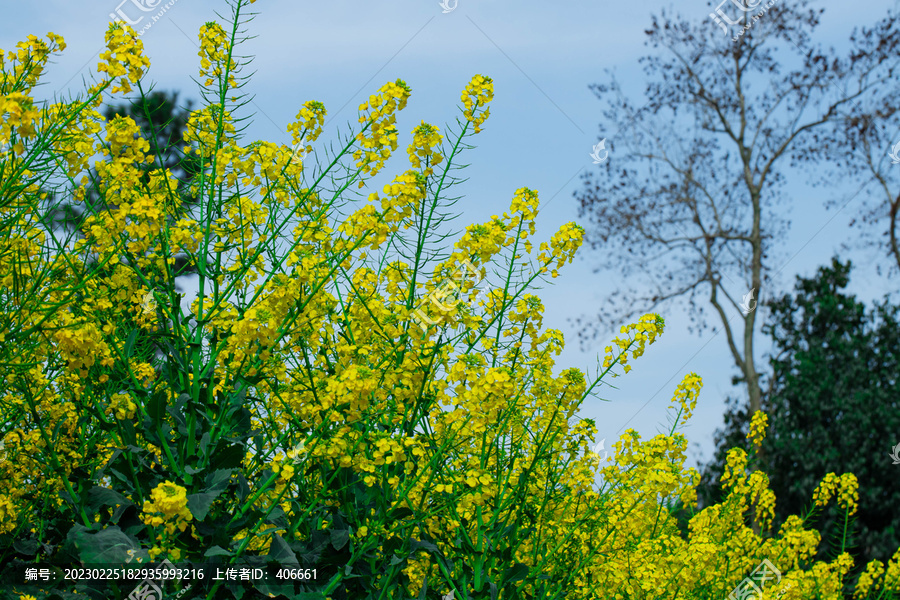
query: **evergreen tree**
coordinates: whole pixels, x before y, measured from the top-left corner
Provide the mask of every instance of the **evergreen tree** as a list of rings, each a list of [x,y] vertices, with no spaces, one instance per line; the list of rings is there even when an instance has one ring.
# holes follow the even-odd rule
[[[769,360],[773,375],[762,405],[770,420],[758,467],[768,474],[777,499],[775,528],[790,514],[806,515],[812,507],[812,492],[827,473],[855,473],[859,484],[859,508],[853,524],[849,550],[858,566],[876,558],[886,563],[900,546],[900,465],[894,464],[889,452],[900,440],[900,307],[890,305],[886,299],[869,310],[853,296],[841,292],[848,285],[851,263],[842,264],[835,257],[830,267],[821,267],[814,278],[798,278],[795,293],[767,302],[772,316],[762,330],[774,340],[774,355]],[[701,505],[709,505],[721,498],[720,480],[728,448],[739,446],[747,449],[745,435],[752,415],[731,398],[723,429],[716,433],[717,454],[705,468],[700,493]],[[832,558],[840,553],[844,522],[831,507],[816,515],[816,525],[823,535],[819,558]]]

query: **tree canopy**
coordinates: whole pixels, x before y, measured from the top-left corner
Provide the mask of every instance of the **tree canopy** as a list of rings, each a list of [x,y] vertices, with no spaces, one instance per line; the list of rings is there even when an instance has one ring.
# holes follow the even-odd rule
[[[859,510],[855,519],[852,551],[858,566],[874,559],[887,562],[900,545],[900,465],[894,465],[889,452],[900,440],[900,309],[886,300],[869,308],[846,291],[852,264],[834,259],[810,278],[798,277],[794,293],[766,302],[772,316],[762,328],[775,342],[770,362],[774,374],[762,406],[770,420],[757,467],[769,474],[770,486],[777,496],[776,518],[780,523],[791,514],[807,515],[813,490],[828,473],[855,473],[859,484]],[[743,436],[752,415],[731,399],[724,430],[717,433],[715,459],[706,466],[700,496],[703,504],[715,503],[721,492],[719,482],[728,448],[747,445]],[[841,538],[845,522],[828,511],[818,516],[816,523],[824,538],[818,554],[832,558],[842,550],[834,541]]]

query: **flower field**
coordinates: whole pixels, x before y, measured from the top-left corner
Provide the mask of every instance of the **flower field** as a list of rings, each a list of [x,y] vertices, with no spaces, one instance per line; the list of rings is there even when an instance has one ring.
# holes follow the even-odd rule
[[[317,144],[327,112],[322,102],[306,101],[288,128],[294,147],[240,137],[245,63],[236,52],[254,0],[234,0],[232,23],[206,23],[199,32],[199,79],[205,104],[190,114],[186,151],[200,166],[186,193],[169,169],[153,166],[149,137],[129,118],[106,119],[97,109],[110,99],[146,93],[142,81],[149,62],[132,27],[111,24],[95,82],[79,97],[57,103],[36,98],[46,62],[67,47],[60,35],[32,36],[0,55],[0,500],[0,599],[134,598],[152,582],[161,598],[417,599],[819,599],[900,597],[900,549],[887,566],[874,561],[856,582],[849,579],[853,559],[845,552],[827,562],[815,561],[817,510],[837,503],[850,523],[859,496],[853,474],[829,474],[810,500],[815,509],[772,530],[774,496],[752,453],[732,450],[724,479],[728,498],[719,505],[697,508],[698,472],[684,467],[688,439],[678,430],[691,418],[703,383],[691,372],[671,392],[672,431],[647,440],[628,429],[606,461],[590,450],[598,427],[578,411],[604,381],[623,376],[664,332],[664,317],[651,313],[621,328],[592,375],[556,364],[564,335],[543,325],[543,304],[534,291],[572,261],[585,232],[571,222],[546,239],[535,239],[539,192],[522,187],[512,197],[507,211],[448,240],[436,234],[451,214],[461,158],[490,115],[493,81],[475,74],[461,92],[458,120],[442,128],[424,122],[409,133],[405,168],[378,191],[358,191],[385,169],[402,141],[395,120],[413,94],[404,80],[388,81],[359,105],[358,124],[336,149]],[[93,189],[103,197],[105,209],[91,211],[83,239],[58,240],[42,227],[39,207],[56,193],[84,202]],[[176,290],[174,265],[181,256],[197,267],[199,291],[186,313]],[[183,571],[177,578],[129,577],[125,572],[165,561]],[[261,569],[284,577],[213,580],[216,568]],[[110,577],[62,579],[68,569],[96,566]],[[749,438],[756,448],[766,434],[766,416],[755,414]],[[29,565],[49,568],[54,581],[25,580]]]

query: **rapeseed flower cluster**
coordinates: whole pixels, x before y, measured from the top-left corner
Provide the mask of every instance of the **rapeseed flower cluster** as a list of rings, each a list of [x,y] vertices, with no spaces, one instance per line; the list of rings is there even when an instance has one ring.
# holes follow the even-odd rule
[[[850,515],[854,514],[857,510],[858,496],[858,482],[855,475],[851,473],[845,473],[839,477],[832,473],[828,473],[813,493],[813,501],[816,507],[823,507],[828,503],[831,498],[836,497],[839,505],[847,510]]]
[[[192,517],[187,505],[186,489],[174,483],[167,481],[158,485],[151,493],[152,501],[144,502],[142,519],[147,523],[156,526],[165,525],[168,533],[173,533],[176,527],[183,531]]]
[[[203,84],[207,87],[212,86],[214,82],[218,82],[223,73],[227,71],[228,75],[227,85],[232,88],[237,87],[237,83],[234,74],[237,64],[231,56],[231,47],[228,34],[221,25],[214,22],[208,22],[200,28],[199,38],[200,42],[200,50],[198,54],[201,60],[201,76],[207,77]]]
[[[379,172],[393,151],[397,149],[396,111],[405,109],[411,90],[403,80],[399,79],[394,82],[388,83],[379,89],[379,93],[371,95],[368,101],[359,105],[359,111],[369,113],[359,117],[359,123],[367,126],[368,134],[363,130],[355,137],[362,149],[356,151],[353,156],[357,161],[357,165],[363,173],[373,176]],[[361,179],[358,187],[363,187],[364,183]]]
[[[100,57],[104,62],[100,63],[97,68],[98,72],[107,74],[110,80],[119,79],[111,88],[110,93],[128,93],[132,91],[131,84],[141,79],[145,69],[150,65],[149,58],[143,55],[143,43],[131,27],[117,22],[110,24],[105,36],[107,46],[107,50],[101,52]],[[99,89],[95,86],[92,91]]]
[[[0,146],[4,146],[10,143],[13,128],[15,128],[18,136],[25,139],[35,136],[35,129],[39,116],[39,112],[28,95],[21,92],[14,92],[0,97],[0,114],[4,114],[4,119],[0,123]],[[20,140],[9,148],[13,153],[20,155],[24,153],[24,146]]]
[[[479,74],[474,77],[463,91],[461,97],[464,107],[464,117],[474,125],[474,133],[479,133],[483,124],[490,114],[490,109],[487,105],[493,98],[494,93],[493,82],[491,78]]]
[[[183,148],[185,154],[194,153],[198,155],[207,157],[218,154],[214,151],[217,140],[220,125],[224,136],[232,136],[237,132],[230,112],[217,105],[211,105],[191,113],[184,134],[185,143],[197,142],[194,146],[188,145]],[[222,158],[219,168],[223,170],[217,173],[217,182],[221,183],[224,179],[224,169],[229,166],[237,169],[241,165],[235,165],[225,159],[232,159],[239,158],[233,147],[227,146],[219,150],[220,154],[216,158]],[[237,175],[233,175],[228,181],[231,186],[237,181]]]
[[[291,161],[302,166],[301,152],[297,152],[302,149],[302,155],[312,152],[312,143],[321,135],[325,117],[327,113],[325,105],[318,101],[306,101],[296,116],[296,121],[288,125],[287,130],[291,135],[293,147],[297,149]],[[301,148],[300,143],[307,144]]]
[[[137,407],[129,395],[123,393],[119,393],[112,396],[110,400],[109,409],[115,416],[116,419],[122,420],[134,418]]]
[[[52,53],[64,51],[66,45],[62,37],[51,32],[47,34],[48,43],[30,34],[26,41],[17,43],[17,52],[6,52],[0,48],[0,118],[0,150],[9,144],[9,149],[14,155],[21,156],[25,150],[24,142],[37,136],[40,126],[40,111],[30,94],[38,82]],[[16,135],[13,140],[14,130]]]
[[[186,488],[169,481],[161,483],[150,492],[152,500],[144,502],[140,520],[153,528],[162,527],[165,535],[161,534],[156,538],[160,541],[164,541],[167,536],[172,536],[176,530],[184,531],[193,517],[187,505]],[[166,550],[175,560],[179,560],[181,550],[175,546],[155,546],[148,551],[153,559]]]
[[[66,46],[64,39],[60,35],[50,32],[46,35],[50,43],[45,42],[34,35],[28,35],[26,41],[16,43],[17,52],[8,52],[0,49],[0,70],[3,74],[0,83],[7,92],[17,87],[29,91],[38,83],[44,68],[51,54],[65,50]]]
[[[413,141],[408,150],[411,165],[415,169],[422,169],[422,173],[427,177],[433,174],[433,170],[436,165],[440,164],[444,157],[438,150],[443,139],[438,127],[423,122],[413,130]],[[427,165],[423,170],[422,164]]]
[[[664,329],[665,321],[659,314],[649,314],[641,317],[637,323],[622,326],[620,333],[627,335],[636,330],[632,338],[614,338],[613,343],[618,347],[614,352],[613,345],[605,346],[605,355],[601,368],[608,370],[616,363],[621,364],[625,373],[630,372],[631,367],[628,363],[628,352],[631,351],[632,360],[642,356],[647,345],[653,344]]]
[[[765,432],[768,422],[768,416],[762,411],[756,411],[752,417],[749,429],[748,438],[754,448],[759,449],[765,437]]]
[[[681,425],[685,425],[691,417],[696,406],[702,384],[701,378],[694,373],[688,373],[684,378],[677,388],[674,395],[672,406],[678,405],[681,418]]]

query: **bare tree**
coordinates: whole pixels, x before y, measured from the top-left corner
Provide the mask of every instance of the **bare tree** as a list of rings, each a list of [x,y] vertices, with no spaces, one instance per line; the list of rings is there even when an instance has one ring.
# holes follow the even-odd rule
[[[692,23],[679,16],[653,16],[647,42],[656,52],[641,59],[646,77],[646,104],[638,110],[610,72],[608,83],[590,87],[607,106],[603,133],[610,139],[610,155],[598,174],[585,175],[584,188],[576,193],[591,246],[601,258],[597,270],[614,269],[627,276],[642,274],[646,281],[630,280],[629,289],[616,294],[610,306],[595,317],[580,319],[582,343],[592,340],[607,325],[677,299],[689,299],[691,319],[699,332],[708,326],[706,312],[711,307],[748,389],[751,412],[761,407],[760,374],[754,361],[755,301],[771,286],[771,252],[790,224],[784,215],[790,199],[784,196],[785,173],[790,167],[819,167],[834,149],[822,146],[820,136],[839,122],[844,111],[866,94],[883,86],[891,71],[875,52],[857,49],[842,59],[810,41],[823,10],[809,8],[809,0],[779,3],[757,15],[748,12],[744,25],[723,37],[724,24],[711,21]],[[879,34],[888,36],[895,25],[884,25]]]
[[[897,13],[888,18],[870,28],[864,28],[852,37],[855,54],[865,57],[869,67],[878,67],[880,80],[888,80],[890,84],[873,88],[858,103],[854,103],[841,112],[842,118],[836,121],[829,135],[823,137],[821,143],[834,149],[834,160],[840,167],[836,175],[817,182],[833,185],[836,179],[859,181],[863,204],[858,212],[859,218],[851,221],[851,226],[864,225],[863,245],[876,247],[890,258],[890,270],[900,269],[900,99],[900,82],[897,78],[897,56],[900,49],[900,31],[896,26]],[[827,205],[832,208],[845,203],[830,198]],[[872,232],[880,229],[881,236],[871,236]]]

